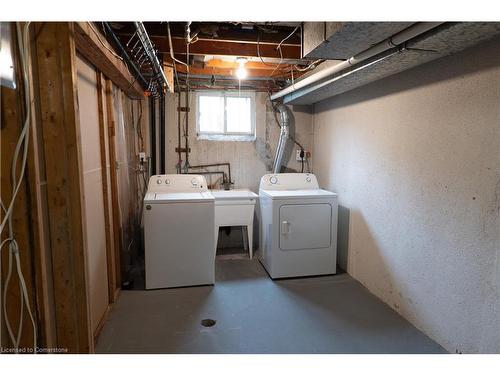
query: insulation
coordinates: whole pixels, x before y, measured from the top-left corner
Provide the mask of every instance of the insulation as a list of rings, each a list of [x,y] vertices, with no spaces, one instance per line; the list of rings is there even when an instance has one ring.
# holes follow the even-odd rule
[[[328,37],[303,57],[313,59],[346,59],[367,49],[379,42],[386,39],[412,25],[413,22],[326,22],[322,30]],[[305,23],[304,28],[309,24],[315,23]]]
[[[419,65],[446,55],[452,54],[491,38],[500,33],[500,23],[474,23],[467,22],[463,23],[449,23],[439,28],[439,32],[430,32],[408,43],[405,51],[398,53],[354,73],[342,78],[337,78],[345,72],[333,76],[285,96],[284,103],[295,104],[311,104],[348,91],[366,84]],[[321,87],[321,86],[328,81],[332,82]],[[379,58],[374,56],[373,60]]]

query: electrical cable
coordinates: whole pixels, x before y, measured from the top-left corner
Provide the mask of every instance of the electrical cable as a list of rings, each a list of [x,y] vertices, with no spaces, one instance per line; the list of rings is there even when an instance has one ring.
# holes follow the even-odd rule
[[[8,222],[9,236],[7,240],[3,241],[0,246],[0,256],[1,254],[1,248],[7,243],[9,243],[9,257],[8,272],[5,285],[3,291],[2,310],[9,336],[13,344],[15,349],[18,349],[23,329],[24,311],[24,305],[25,303],[33,328],[33,353],[36,353],[37,335],[37,330],[35,320],[31,311],[28,293],[20,261],[19,249],[18,244],[14,237],[12,217],[13,207],[23,179],[27,162],[27,158],[29,142],[29,131],[31,115],[31,110],[30,89],[28,76],[29,62],[29,30],[30,22],[26,22],[22,31],[19,23],[16,24],[17,40],[21,65],[24,93],[24,97],[26,114],[22,130],[15,148],[11,168],[11,177],[13,189],[11,200],[7,209],[0,197],[0,205],[5,214],[5,216],[0,227],[0,236]],[[15,259],[17,273],[19,278],[20,296],[20,318],[16,338],[14,335],[7,312],[6,305],[6,299],[12,273],[12,259]],[[19,155],[21,151],[23,147],[21,165],[19,176],[16,176]],[[1,255],[0,257],[0,272],[1,270]],[[2,288],[0,276],[0,291]],[[0,334],[0,345],[2,343]]]
[[[99,41],[103,46],[105,48],[114,55],[114,56],[123,61],[123,58],[110,48],[106,45],[100,37],[99,33],[97,31],[93,26],[91,22],[87,22],[97,37],[97,38]]]
[[[278,64],[272,64],[266,63],[260,54],[260,31],[257,36],[257,55],[261,62],[266,66],[272,67],[274,66],[275,68],[269,76],[274,83],[275,81],[273,75],[279,67],[283,75],[286,73],[280,66],[283,60],[283,58],[281,48],[281,43],[284,41],[281,41],[277,48],[279,50],[281,58]],[[289,36],[288,36],[285,40],[289,38]],[[294,31],[295,32],[296,28]]]
[[[143,113],[142,102],[142,100],[140,100],[139,103],[139,114],[137,124],[137,131],[140,143],[139,145],[142,152],[143,150],[144,152],[144,140],[142,132],[141,122]]]
[[[189,69],[189,66],[185,63],[180,60],[176,59],[173,52],[173,48],[171,34],[169,23],[168,21],[167,23],[168,40],[169,42],[170,52],[172,60],[184,65]]]
[[[257,53],[258,57],[264,65],[269,66],[274,66],[273,64],[269,64],[264,61],[260,54],[260,31],[257,36]]]
[[[281,45],[287,40],[296,32],[299,27],[300,26],[298,26],[294,28],[294,29],[289,35],[282,40],[281,40],[276,49],[279,50],[280,54],[280,60],[279,62],[269,77],[273,78],[272,77],[275,72],[281,65],[283,60],[283,56],[281,48]]]
[[[305,154],[303,147],[300,152],[301,164],[301,173],[305,172],[304,171]]]
[[[292,69],[293,69],[300,72],[305,72],[313,68],[314,67],[316,67],[316,65],[325,61],[326,60],[320,59],[318,59],[314,61],[310,63],[310,64],[303,68],[298,68],[296,64],[294,65],[292,65]]]
[[[301,25],[297,26],[296,26],[294,30],[286,37],[279,43],[277,49],[280,49],[281,48],[281,44],[282,44],[292,36],[293,36],[293,35],[297,30],[300,26]]]

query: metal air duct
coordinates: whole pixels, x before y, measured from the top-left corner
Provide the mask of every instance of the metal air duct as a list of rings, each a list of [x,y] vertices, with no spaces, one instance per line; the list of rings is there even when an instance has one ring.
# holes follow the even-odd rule
[[[280,134],[278,144],[274,161],[273,166],[273,173],[279,173],[281,168],[282,161],[283,155],[289,135],[289,129],[290,113],[288,107],[282,104],[275,105],[275,109],[279,114]]]

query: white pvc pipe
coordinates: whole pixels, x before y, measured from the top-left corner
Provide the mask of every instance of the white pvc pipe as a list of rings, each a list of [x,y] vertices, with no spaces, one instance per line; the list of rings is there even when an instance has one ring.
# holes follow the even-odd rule
[[[160,76],[168,90],[171,89],[162,67],[160,65],[158,58],[155,53],[153,46],[145,28],[143,22],[134,22],[137,31],[138,37],[140,40],[146,53],[149,57],[151,61],[152,68],[155,76]]]
[[[360,62],[397,46],[417,36],[442,24],[444,22],[420,22],[414,24],[406,29],[383,41],[356,55],[338,64],[320,71],[305,78],[274,94],[270,98],[272,101],[280,98],[297,90],[310,85]]]

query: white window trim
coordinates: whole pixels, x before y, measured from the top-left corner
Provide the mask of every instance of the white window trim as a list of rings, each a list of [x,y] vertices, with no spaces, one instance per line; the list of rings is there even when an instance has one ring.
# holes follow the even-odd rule
[[[256,97],[255,92],[251,91],[208,91],[200,90],[196,92],[196,123],[197,135],[199,139],[228,140],[254,140],[256,131],[256,102],[255,104]],[[200,131],[200,109],[199,100],[200,96],[213,96],[224,97],[224,132],[216,132]],[[251,130],[248,132],[227,132],[227,108],[226,99],[229,97],[235,97],[250,98],[251,106],[250,110],[251,118]]]

